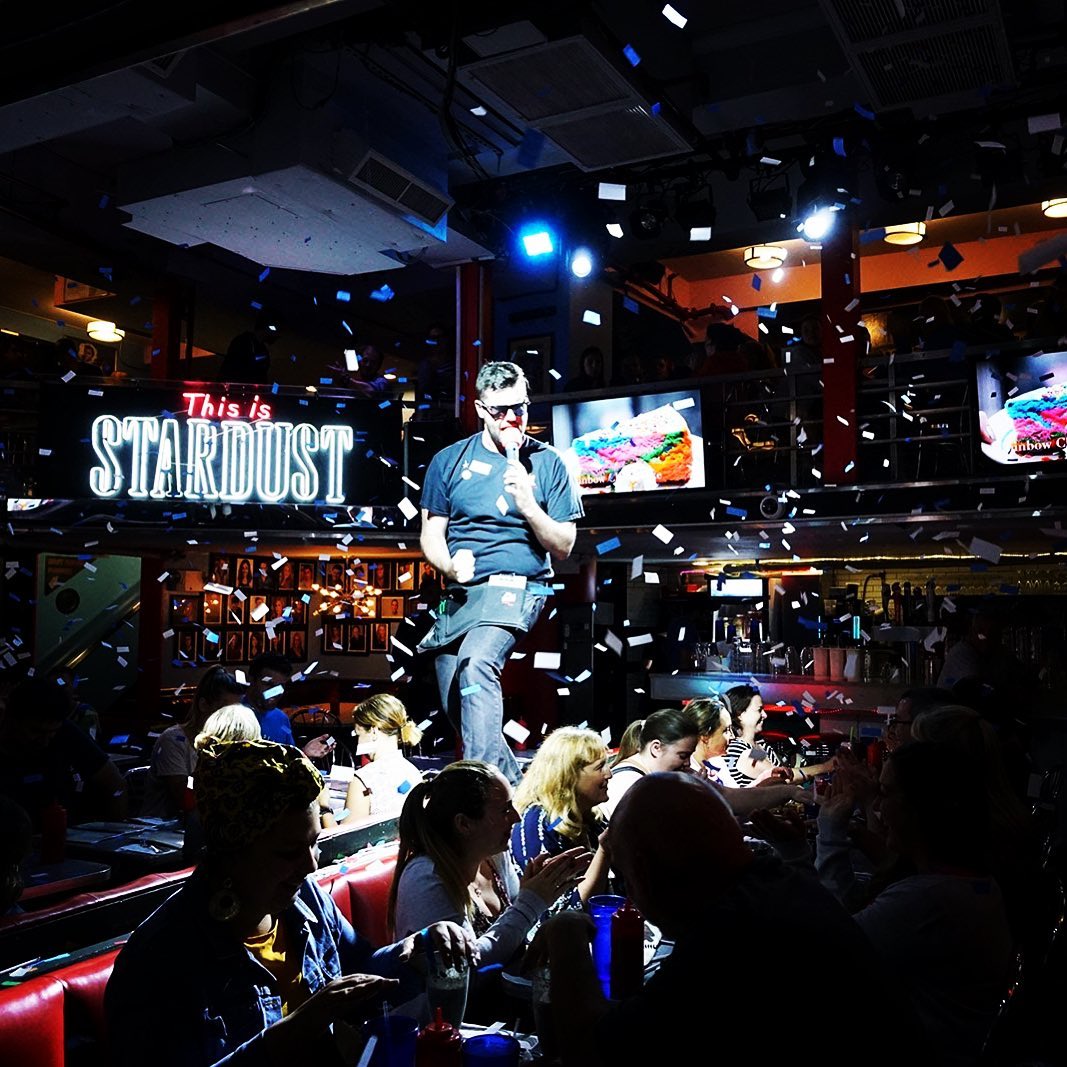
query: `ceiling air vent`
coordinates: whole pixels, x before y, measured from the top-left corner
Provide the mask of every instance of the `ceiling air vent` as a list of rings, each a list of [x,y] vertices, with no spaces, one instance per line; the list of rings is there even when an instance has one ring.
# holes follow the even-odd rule
[[[685,153],[692,147],[663,117],[652,114],[651,104],[640,96],[619,70],[586,38],[574,37],[518,50],[466,65],[459,73],[460,80],[476,97],[491,100],[501,111],[512,114],[519,124],[539,130],[551,139],[585,171]]]
[[[971,106],[991,89],[1014,83],[1014,74],[998,0],[823,0],[821,5],[853,67],[877,110],[917,105],[942,112]]]
[[[366,190],[435,227],[451,205],[452,201],[437,190],[427,185],[384,157],[369,150],[346,178],[349,182]]]

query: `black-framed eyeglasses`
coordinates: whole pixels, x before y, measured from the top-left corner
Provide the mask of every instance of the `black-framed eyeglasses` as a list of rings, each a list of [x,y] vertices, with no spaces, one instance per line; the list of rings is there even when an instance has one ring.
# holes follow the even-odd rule
[[[495,406],[486,404],[482,401],[478,401],[482,408],[492,416],[495,420],[500,421],[506,418],[511,411],[520,418],[525,417],[530,405],[530,401],[526,400],[515,404],[500,406]]]

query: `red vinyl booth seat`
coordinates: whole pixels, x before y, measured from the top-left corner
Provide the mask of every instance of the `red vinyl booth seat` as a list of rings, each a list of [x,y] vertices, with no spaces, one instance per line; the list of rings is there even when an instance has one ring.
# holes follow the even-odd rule
[[[107,1063],[104,991],[119,949],[112,949],[104,953],[69,965],[16,986],[0,987],[0,1067],[67,1067],[67,1052],[79,1051],[79,1062]],[[363,935],[379,946],[389,942],[386,919],[389,890],[396,861],[396,842],[367,851],[339,865],[324,869],[318,877],[319,884],[332,895],[339,909]],[[87,1057],[82,1054],[87,1048],[100,1054]]]

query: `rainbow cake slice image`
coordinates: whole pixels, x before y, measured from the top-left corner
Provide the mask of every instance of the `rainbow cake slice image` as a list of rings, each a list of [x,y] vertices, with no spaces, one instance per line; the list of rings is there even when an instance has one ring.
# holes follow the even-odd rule
[[[1035,390],[1007,400],[1005,410],[1012,422],[1015,434],[1013,449],[1017,455],[1034,455],[1049,454],[1061,451],[1067,446],[1067,382]]]
[[[685,418],[669,404],[622,421],[612,428],[591,431],[576,438],[571,442],[579,464],[578,479],[581,488],[610,487],[623,492],[686,484],[692,475],[692,438]]]

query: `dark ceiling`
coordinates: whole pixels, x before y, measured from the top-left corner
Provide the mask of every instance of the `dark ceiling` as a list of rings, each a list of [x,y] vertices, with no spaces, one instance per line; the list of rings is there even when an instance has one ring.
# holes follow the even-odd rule
[[[8,257],[117,291],[119,307],[165,284],[174,286],[201,310],[268,302],[331,339],[338,336],[337,289],[352,292],[352,313],[399,332],[451,305],[450,263],[506,254],[523,216],[545,211],[605,242],[598,181],[626,183],[625,213],[644,205],[663,212],[663,231],[654,242],[627,236],[604,250],[614,263],[626,264],[788,235],[780,219],[757,221],[748,202],[762,188],[787,188],[794,199],[813,161],[832,163],[863,226],[910,220],[931,210],[959,214],[1031,202],[1062,190],[1064,155],[1059,115],[1066,58],[1063,3],[1051,0],[999,4],[996,0],[778,0],[676,4],[687,25],[670,23],[658,3],[382,3],[336,0],[262,5],[222,0],[166,8],[134,3],[22,5],[6,13],[0,52],[0,234]],[[352,157],[368,147],[452,205],[446,229],[350,182]],[[709,197],[717,210],[712,241],[690,246],[678,220],[681,205]],[[386,279],[398,296],[388,303],[371,303],[368,295]]]

